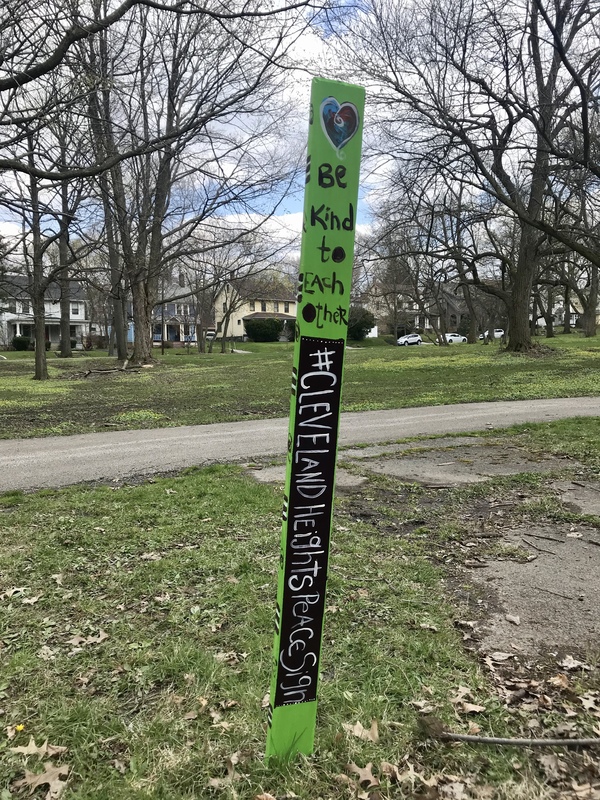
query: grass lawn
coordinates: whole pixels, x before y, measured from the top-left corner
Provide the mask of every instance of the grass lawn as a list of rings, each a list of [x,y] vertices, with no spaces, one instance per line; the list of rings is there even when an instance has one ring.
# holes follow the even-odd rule
[[[430,712],[452,731],[497,736],[546,736],[565,723],[564,710],[585,697],[588,705],[567,722],[579,736],[598,736],[599,656],[580,652],[596,669],[557,684],[556,667],[529,684],[546,705],[534,713],[523,705],[509,706],[495,688],[491,674],[469,646],[470,606],[450,593],[451,566],[476,532],[478,503],[515,501],[502,520],[578,519],[558,507],[545,478],[501,477],[468,489],[432,490],[375,475],[360,492],[340,493],[336,502],[315,754],[289,764],[263,761],[266,732],[265,694],[269,685],[282,490],[253,482],[239,467],[218,466],[140,484],[0,494],[0,800],[23,797],[71,800],[193,800],[200,797],[230,800],[343,800],[398,800],[411,797],[535,800],[557,797],[543,784],[583,786],[600,774],[589,754],[536,757],[532,750],[446,745],[430,737],[424,712]],[[50,360],[51,381],[33,382],[31,354],[11,353],[0,364],[0,434],[3,438],[189,424],[288,414],[292,345],[243,345],[248,354],[201,355],[169,350],[154,368],[122,374],[107,357]],[[600,394],[598,363],[600,341],[561,336],[543,356],[513,356],[492,345],[399,348],[371,346],[347,351],[344,409],[360,410],[487,400]],[[587,465],[577,479],[597,481],[600,453],[597,419],[515,427],[500,436],[529,450],[569,455]]]
[[[508,491],[516,498],[532,495],[532,478],[505,478],[470,489],[435,492],[375,475],[365,491],[339,495],[334,526],[315,755],[289,764],[263,762],[266,727],[265,695],[269,682],[282,491],[253,481],[237,467],[219,466],[141,484],[0,495],[0,714],[0,799],[23,796],[43,773],[65,800],[253,798],[369,798],[375,800],[415,797],[544,798],[543,774],[530,751],[442,744],[430,739],[419,725],[429,708],[453,730],[499,736],[530,735],[530,714],[504,705],[475,656],[464,649],[466,609],[451,605],[442,584],[448,552],[456,552],[455,539],[472,536],[462,517],[467,502]],[[595,419],[516,428],[519,443],[534,450],[569,452],[597,470],[600,465],[600,440]],[[546,729],[564,720],[557,707],[535,716]],[[522,499],[518,514],[550,513],[550,499],[535,506]],[[369,731],[376,720],[379,741],[357,737],[357,721]],[[593,736],[594,716],[577,718],[581,734]],[[570,774],[583,780],[581,764]],[[34,796],[46,797],[47,783]]]
[[[0,438],[70,434],[95,431],[184,425],[288,415],[293,344],[258,345],[249,343],[239,346],[251,352],[203,355],[170,349],[163,357],[157,352],[157,366],[126,374],[114,369],[113,360],[78,354],[72,361],[49,357],[50,381],[33,382],[33,359],[30,353],[7,353],[8,360],[0,360]],[[347,350],[342,409],[353,411],[468,402],[600,394],[600,338],[584,339],[577,335],[552,339],[552,350],[536,357],[503,353],[497,344],[456,345],[445,348],[426,346],[406,348],[372,345]]]

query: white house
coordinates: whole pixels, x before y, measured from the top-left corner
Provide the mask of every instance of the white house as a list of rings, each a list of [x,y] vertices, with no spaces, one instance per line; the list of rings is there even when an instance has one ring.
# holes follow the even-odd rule
[[[14,336],[23,336],[34,340],[34,321],[28,285],[29,281],[28,277],[23,275],[4,275],[0,281],[0,347],[9,347]],[[89,333],[89,322],[83,287],[75,281],[70,281],[69,291],[70,297],[70,336],[76,343],[76,348],[82,348]],[[60,340],[60,305],[61,289],[58,283],[52,282],[45,293],[45,340],[50,343],[50,347],[58,347]]]

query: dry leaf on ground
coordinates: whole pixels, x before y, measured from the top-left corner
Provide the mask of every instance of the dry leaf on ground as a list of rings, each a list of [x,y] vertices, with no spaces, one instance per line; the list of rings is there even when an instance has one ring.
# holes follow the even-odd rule
[[[480,713],[485,711],[486,707],[484,706],[463,701],[462,703],[457,705],[457,710],[463,713],[469,714],[472,713]]]
[[[216,778],[209,780],[207,785],[209,788],[222,789],[232,786],[232,782],[241,780],[241,776],[236,773],[235,766],[239,763],[240,757],[240,752],[236,752],[227,758],[225,763],[227,774],[225,778]]]
[[[33,736],[31,736],[28,745],[9,748],[10,752],[14,753],[18,753],[26,755],[36,755],[41,758],[48,757],[52,757],[66,752],[68,748],[64,746],[48,745],[48,739],[41,745],[37,747]]]
[[[67,778],[71,767],[67,765],[54,766],[51,762],[44,763],[44,773],[36,774],[25,770],[25,778],[13,782],[12,787],[17,788],[28,787],[31,795],[36,788],[45,785],[49,787],[45,800],[57,800],[62,794],[67,784]]]
[[[349,773],[357,775],[359,784],[365,788],[372,787],[380,785],[379,779],[372,774],[372,762],[370,762],[363,768],[361,768],[353,762],[351,762],[345,767]]]
[[[377,743],[379,739],[377,720],[372,720],[370,729],[365,729],[359,721],[354,725],[343,723],[343,727],[346,732],[360,739]]]
[[[67,644],[72,644],[74,647],[78,647],[102,642],[110,636],[103,630],[100,630],[97,636],[84,637],[79,634],[76,634],[67,640]]]
[[[591,670],[590,666],[582,662],[577,660],[570,655],[567,655],[558,665],[562,667],[567,670],[581,669],[584,670]]]

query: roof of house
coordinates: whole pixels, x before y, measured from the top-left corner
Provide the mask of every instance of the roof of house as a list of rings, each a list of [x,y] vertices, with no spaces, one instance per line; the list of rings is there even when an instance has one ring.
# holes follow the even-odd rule
[[[31,279],[28,275],[4,273],[0,275],[0,294],[11,299],[24,300],[31,299]],[[46,290],[45,295],[45,299],[52,302],[57,302],[60,300],[62,291],[59,281],[52,281]],[[70,299],[81,301],[85,300],[85,291],[82,285],[78,282],[74,280],[69,280],[70,295]]]

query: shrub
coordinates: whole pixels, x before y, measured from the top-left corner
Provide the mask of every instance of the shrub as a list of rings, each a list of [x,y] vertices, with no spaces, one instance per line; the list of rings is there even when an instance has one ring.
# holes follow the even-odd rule
[[[375,319],[373,314],[368,310],[359,306],[351,306],[349,311],[348,326],[348,339],[359,341],[363,340],[375,325]]]
[[[254,342],[277,342],[283,329],[283,321],[279,319],[271,318],[261,319],[248,320],[244,323],[247,335]]]
[[[12,347],[17,351],[24,351],[28,350],[31,344],[31,340],[30,337],[22,336],[15,336],[12,340]]]

